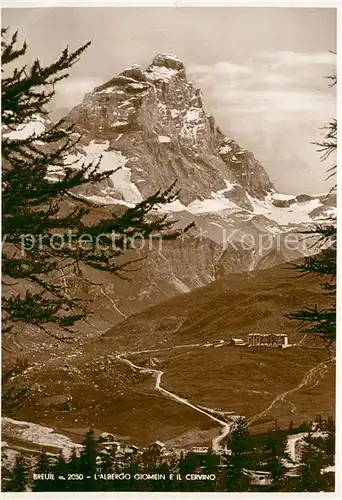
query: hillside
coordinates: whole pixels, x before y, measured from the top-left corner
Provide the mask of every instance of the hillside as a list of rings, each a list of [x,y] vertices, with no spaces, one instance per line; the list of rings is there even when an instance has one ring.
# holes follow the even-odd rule
[[[91,221],[114,217],[158,190],[167,188],[177,178],[178,200],[157,208],[151,215],[166,214],[180,230],[193,222],[193,227],[178,240],[155,239],[156,245],[142,244],[124,254],[119,263],[143,258],[122,278],[83,267],[85,279],[72,272],[52,277],[54,281],[60,280],[74,296],[89,301],[90,317],[76,326],[72,340],[63,343],[34,328],[25,328],[17,335],[6,339],[3,366],[7,369],[18,357],[23,363],[5,383],[5,392],[11,388],[28,391],[19,397],[22,406],[4,408],[5,414],[17,419],[53,427],[74,439],[91,426],[114,433],[118,440],[140,444],[160,439],[177,446],[211,443],[218,451],[222,435],[226,436],[235,417],[243,414],[250,420],[253,431],[264,430],[275,417],[285,425],[291,419],[298,423],[314,417],[318,407],[332,414],[334,401],[333,364],[326,361],[326,352],[321,346],[298,333],[296,324],[283,316],[288,312],[323,301],[322,291],[315,277],[298,278],[288,262],[313,252],[312,241],[303,240],[298,231],[335,212],[336,193],[317,195],[279,193],[259,161],[218,127],[213,116],[205,112],[202,95],[187,79],[184,65],[175,55],[159,54],[145,70],[133,65],[88,94],[66,117],[67,123],[74,123],[82,138],[65,160],[76,168],[81,163],[95,160],[102,156],[101,170],[117,169],[105,182],[77,189],[60,200],[60,209],[64,215],[83,205],[91,209],[86,218]],[[290,342],[299,345],[288,349],[260,349],[225,346],[217,349],[215,341],[223,340],[227,345],[232,337],[245,338],[251,332],[288,334]],[[52,124],[38,117],[34,127],[44,130]],[[64,173],[57,169],[49,173],[49,180],[54,183]],[[4,132],[13,135],[28,133],[25,128]],[[60,334],[52,324],[49,334]]]
[[[303,336],[297,332],[298,324],[284,317],[286,313],[294,310],[299,307],[324,301],[321,288],[314,276],[299,277],[291,264],[287,263],[265,270],[242,274],[232,274],[205,287],[157,305],[138,315],[134,315],[110,330],[100,340],[108,347],[112,342],[121,348],[130,350],[153,345],[161,345],[165,346],[196,341],[204,341],[216,339],[228,339],[238,336],[244,337],[247,333],[255,331],[266,333],[287,333],[292,341],[299,341]]]
[[[281,266],[247,275],[233,274],[201,289],[167,301],[129,318],[110,330],[103,336],[68,355],[33,364],[13,379],[17,387],[29,387],[31,391],[22,408],[14,412],[13,417],[55,427],[60,431],[86,428],[92,424],[95,428],[114,432],[119,438],[146,444],[154,439],[191,444],[209,442],[218,431],[217,425],[205,416],[159,393],[155,388],[155,377],[158,370],[163,372],[162,386],[199,406],[254,417],[268,407],[277,396],[289,391],[291,396],[277,402],[264,418],[257,418],[253,424],[255,430],[267,428],[273,418],[277,418],[284,424],[292,419],[298,422],[314,417],[318,407],[332,414],[334,403],[334,365],[328,363],[326,351],[304,339],[300,346],[287,349],[228,347],[217,348],[209,344],[214,340],[245,336],[252,331],[289,333],[290,342],[300,343],[304,336],[296,332],[296,325],[282,316],[281,312],[290,311],[302,304],[309,304],[322,299],[320,288],[310,276],[296,280],[293,271]],[[130,365],[122,356],[125,352],[139,369]],[[140,422],[145,422],[143,430]]]
[[[183,237],[175,241],[137,242],[134,250],[126,253],[119,263],[142,258],[139,263],[128,267],[123,279],[85,267],[85,280],[78,279],[72,271],[54,277],[57,283],[64,282],[75,296],[91,301],[89,320],[80,322],[73,331],[69,352],[78,346],[98,337],[133,314],[142,312],[155,304],[203,287],[233,273],[242,273],[269,268],[311,253],[311,242],[303,241],[297,231],[334,212],[336,193],[317,195],[279,193],[261,164],[252,153],[222,131],[211,114],[206,112],[201,91],[188,80],[183,62],[173,54],[157,54],[145,70],[134,64],[85,95],[81,103],[67,114],[66,124],[72,123],[82,138],[64,160],[75,169],[81,163],[95,160],[102,156],[101,170],[117,169],[106,181],[77,189],[60,201],[64,215],[83,205],[90,209],[89,221],[113,217],[159,190],[167,188],[177,179],[178,201],[157,208],[158,214],[165,214],[175,222],[175,228],[183,228],[193,222],[195,226]],[[10,349],[9,359],[22,350],[37,359],[46,352],[61,355],[68,350],[52,337],[36,329],[24,327],[14,338],[6,339],[6,349]],[[4,136],[19,139],[35,131],[39,134],[51,126],[48,117],[37,117],[36,121],[16,130],[4,130]],[[48,178],[52,182],[64,175],[62,167],[53,167]],[[52,324],[48,329],[54,336],[62,334]],[[21,287],[14,283],[11,292]]]

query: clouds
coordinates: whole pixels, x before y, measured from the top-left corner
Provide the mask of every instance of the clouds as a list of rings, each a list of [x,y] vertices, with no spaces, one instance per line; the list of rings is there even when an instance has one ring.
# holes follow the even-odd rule
[[[295,171],[297,175],[297,192],[321,192],[328,164],[323,166],[311,142],[320,139],[320,129],[329,118],[336,115],[336,103],[335,90],[328,87],[329,81],[323,77],[332,74],[336,64],[336,56],[328,52],[306,53],[287,51],[262,51],[247,59],[242,65],[223,60],[212,65],[191,64],[188,70],[188,74],[197,86],[202,88],[206,107],[212,111],[223,131],[234,136],[254,152],[264,165],[279,189],[289,192],[294,190],[293,176]]]
[[[227,89],[254,90],[275,90],[286,89],[298,91],[305,89],[311,90],[316,86],[318,90],[329,93],[323,76],[331,73],[336,64],[336,55],[329,53],[306,54],[286,51],[278,51],[274,52],[261,52],[247,60],[242,66],[225,60],[212,65],[203,65],[193,64],[188,67],[188,71],[196,80],[215,85],[224,85]]]
[[[336,48],[337,8],[324,8],[222,7],[178,8],[67,8],[3,9],[3,24],[15,30],[19,28],[19,36],[29,42],[27,63],[37,56],[44,64],[53,62],[67,43],[74,49],[91,39],[91,45],[70,72],[70,78],[56,87],[58,94],[55,104],[62,108],[54,111],[61,116],[82,99],[83,95],[101,82],[106,82],[134,62],[146,68],[158,51],[176,53],[184,61],[188,76],[203,90],[205,109],[213,112],[220,127],[254,152],[270,173],[277,186],[290,192],[324,190],[325,165],[319,164],[319,158],[309,141],[320,139],[319,127],[335,113],[334,95],[323,76],[330,74],[335,62],[328,50]]]
[[[263,61],[272,64],[279,67],[285,65],[289,67],[298,66],[309,65],[313,66],[319,64],[335,64],[336,59],[335,55],[329,52],[313,53],[308,53],[288,51],[263,51],[258,54],[256,59],[259,61]]]
[[[322,164],[312,142],[320,140],[322,131],[320,129],[331,117],[336,116],[336,104],[335,89],[329,88],[329,81],[324,77],[332,73],[336,64],[336,56],[328,52],[306,53],[287,51],[261,51],[238,64],[231,61],[219,61],[212,64],[190,64],[187,68],[188,77],[203,91],[205,109],[213,113],[220,128],[253,152],[267,170],[277,188],[286,193],[318,193],[328,189],[329,185],[325,181],[328,162]],[[58,118],[82,101],[85,94],[105,80],[94,77],[71,77],[57,85],[57,95],[54,103],[55,109],[54,117]]]

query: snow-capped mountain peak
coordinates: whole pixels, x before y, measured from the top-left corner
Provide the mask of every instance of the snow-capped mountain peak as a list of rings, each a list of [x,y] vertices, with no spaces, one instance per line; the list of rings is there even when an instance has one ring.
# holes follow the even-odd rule
[[[142,197],[148,196],[158,189],[169,186],[176,178],[180,192],[180,202],[186,206],[197,200],[223,197],[243,208],[251,207],[247,194],[261,199],[274,188],[266,172],[253,155],[240,146],[232,139],[225,136],[216,125],[213,116],[205,112],[201,92],[187,80],[183,62],[174,54],[158,54],[144,72],[138,65],[132,65],[104,84],[95,88],[93,92],[86,95],[82,103],[71,111],[68,117],[84,135],[84,149],[91,144],[107,144],[106,152],[112,151],[113,166],[116,166],[114,151],[119,151],[126,160],[125,166],[130,172],[130,180]],[[119,200],[129,203],[133,202],[116,185],[101,188],[106,202]],[[233,187],[227,190],[227,183]]]
[[[120,168],[105,185],[95,187],[82,194],[97,203],[132,205],[161,188],[166,188],[176,179],[180,190],[179,201],[163,209],[172,212],[188,212],[193,215],[222,213],[222,218],[239,212],[241,218],[264,217],[269,220],[272,227],[312,221],[312,217],[330,210],[331,206],[321,197],[281,195],[277,192],[265,170],[255,157],[232,138],[225,135],[216,124],[213,116],[205,111],[201,91],[188,81],[184,64],[176,55],[161,53],[156,55],[146,70],[134,64],[124,70],[118,75],[86,95],[82,103],[71,111],[68,117],[77,126],[84,136],[82,146],[75,154],[83,161],[87,156],[91,160],[96,159],[96,154],[103,155],[103,169]]]

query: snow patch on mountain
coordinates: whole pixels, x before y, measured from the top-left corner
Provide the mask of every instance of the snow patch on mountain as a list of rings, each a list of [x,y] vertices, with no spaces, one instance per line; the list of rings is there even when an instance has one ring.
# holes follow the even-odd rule
[[[242,209],[234,203],[225,198],[216,198],[208,199],[200,200],[196,200],[190,203],[188,207],[188,211],[193,214],[215,213],[224,211],[229,210],[233,213]]]
[[[301,222],[312,222],[313,219],[309,216],[310,212],[321,205],[320,200],[316,198],[302,203],[293,203],[290,208],[280,208],[273,205],[271,200],[274,198],[274,194],[270,194],[265,197],[264,201],[250,196],[247,192],[247,196],[253,207],[253,210],[255,214],[263,215],[272,220],[277,222],[280,225],[284,225],[293,224]]]
[[[176,289],[182,293],[187,293],[191,291],[191,289],[184,283],[173,274],[172,281],[173,284],[175,285]]]
[[[222,146],[219,150],[219,154],[226,154],[231,152],[232,151],[232,147],[228,145],[226,145]]]
[[[176,54],[172,53],[161,53],[156,56],[155,61],[160,61],[164,60],[168,61],[172,61],[183,64],[181,60]]]
[[[204,117],[204,113],[203,109],[191,107],[186,113],[183,119],[183,123],[182,127],[180,131],[180,137],[196,142],[197,138],[197,135],[200,130],[204,130],[204,122],[203,124]]]
[[[273,199],[278,200],[292,200],[297,196],[295,195],[285,194],[277,193],[273,193],[272,196]]]
[[[99,195],[87,195],[80,193],[78,193],[78,197],[90,202],[91,202],[97,205],[122,205],[128,208],[133,208],[135,205],[135,203],[130,203],[107,194]]]
[[[156,80],[165,82],[169,82],[171,78],[178,74],[177,70],[160,66],[151,65],[146,71],[147,78],[151,80]]]
[[[229,210],[233,213],[242,209],[236,205],[236,204],[223,197],[218,196],[214,198],[208,198],[201,200],[197,199],[187,205],[182,204],[179,200],[177,200],[171,203],[163,205],[160,209],[161,212],[179,212],[186,211],[194,215],[210,213],[215,213],[224,211]]]
[[[222,198],[222,195],[225,193],[230,191],[236,187],[239,186],[237,183],[232,183],[229,181],[225,179],[224,181],[226,185],[226,187],[222,189],[217,191],[217,192],[212,194],[212,196],[218,198],[216,197]]]
[[[167,143],[171,142],[171,141],[170,137],[166,136],[161,136],[163,135],[159,136],[158,135],[158,139],[160,143]]]
[[[119,193],[123,196],[123,201],[132,204],[138,203],[142,201],[142,196],[136,185],[131,180],[131,170],[125,166],[128,159],[122,155],[121,151],[113,150],[109,150],[109,140],[102,143],[98,143],[92,140],[88,145],[84,146],[84,154],[73,155],[69,155],[67,159],[67,163],[72,163],[77,162],[72,166],[75,168],[83,163],[86,157],[87,163],[96,162],[101,158],[99,172],[115,171],[109,176],[112,183],[113,197],[110,198],[110,194],[107,188],[107,193],[109,203],[113,204],[115,199],[115,192]],[[88,199],[92,198],[94,202],[94,197],[92,196],[86,198]],[[103,204],[105,199],[101,197]]]
[[[119,127],[123,126],[128,125],[128,122],[126,121],[116,121],[112,123],[111,126],[114,127]]]
[[[197,108],[190,108],[187,112],[185,116],[185,121],[190,122],[196,121],[201,119],[201,115],[203,114],[203,112],[201,113],[201,109]]]
[[[38,136],[45,132],[46,128],[45,120],[39,115],[35,115],[28,123],[20,125],[14,130],[4,132],[3,135],[10,140],[25,140],[29,137],[34,135]]]

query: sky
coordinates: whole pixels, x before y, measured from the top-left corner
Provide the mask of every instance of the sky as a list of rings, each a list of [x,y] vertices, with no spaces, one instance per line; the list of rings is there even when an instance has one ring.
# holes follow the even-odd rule
[[[19,31],[19,36],[28,41],[27,63],[37,57],[44,63],[51,63],[68,44],[73,50],[89,40],[93,42],[70,73],[70,77],[57,87],[56,114],[63,114],[81,101],[85,93],[116,75],[131,64],[139,64],[145,69],[158,52],[176,53],[186,65],[188,79],[202,90],[205,110],[212,113],[223,132],[254,153],[267,171],[279,192],[292,194],[305,193],[324,193],[329,187],[326,171],[332,161],[323,163],[312,142],[320,140],[324,124],[336,114],[336,91],[328,86],[329,81],[325,77],[334,71],[337,57],[329,51],[336,51],[336,8],[263,8],[259,7],[125,8],[98,8],[60,8],[2,9],[2,25]]]

